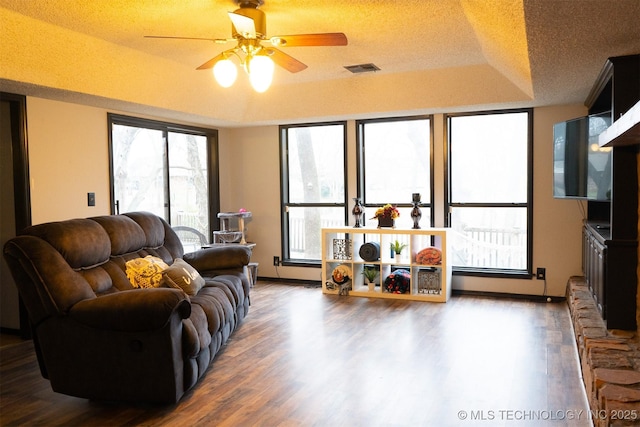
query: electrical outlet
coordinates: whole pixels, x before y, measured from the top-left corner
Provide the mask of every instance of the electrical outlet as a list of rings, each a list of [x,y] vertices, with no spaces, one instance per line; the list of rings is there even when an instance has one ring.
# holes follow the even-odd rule
[[[278,256],[274,256],[273,259],[273,265],[277,267],[280,265],[280,257]]]
[[[536,279],[541,280],[546,280],[546,269],[544,268],[539,268],[541,267],[537,268],[536,277]]]

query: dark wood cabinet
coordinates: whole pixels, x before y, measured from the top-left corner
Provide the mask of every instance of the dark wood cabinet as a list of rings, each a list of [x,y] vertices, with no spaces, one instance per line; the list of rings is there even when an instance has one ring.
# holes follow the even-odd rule
[[[592,225],[586,224],[583,230],[583,268],[588,285],[592,292],[599,311],[604,315],[604,310],[605,290],[604,286],[605,280],[605,269],[606,245],[603,237]]]
[[[610,240],[609,231],[604,225],[596,223],[586,223],[583,232],[583,268],[586,280],[596,302],[597,306],[610,329],[617,329],[636,330],[636,297],[637,281],[636,277],[637,253],[637,242],[633,241]]]
[[[608,328],[613,329],[636,330],[636,309],[638,249],[638,145],[626,146],[614,146],[612,150],[612,177],[611,200],[607,202],[588,202],[588,212],[583,234],[583,272]],[[619,118],[636,104],[640,99],[640,55],[608,58],[585,104],[591,114],[610,112],[613,121]]]

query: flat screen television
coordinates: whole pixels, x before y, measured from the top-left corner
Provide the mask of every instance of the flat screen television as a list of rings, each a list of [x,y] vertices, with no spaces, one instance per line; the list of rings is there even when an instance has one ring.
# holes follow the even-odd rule
[[[598,143],[598,135],[608,128],[611,124],[611,112],[605,112],[575,119],[555,124],[553,128],[554,140],[554,177],[553,194],[555,198],[565,198],[601,201],[608,201],[611,197],[611,166],[612,156],[610,148],[600,147]]]

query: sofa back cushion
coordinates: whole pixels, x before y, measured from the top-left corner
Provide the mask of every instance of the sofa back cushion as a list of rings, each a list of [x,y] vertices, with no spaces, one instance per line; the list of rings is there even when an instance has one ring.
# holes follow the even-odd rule
[[[136,223],[144,233],[145,238],[144,247],[155,248],[164,245],[166,233],[163,225],[164,221],[160,217],[144,212],[132,212],[122,215],[129,218],[136,222]]]
[[[72,220],[35,225],[26,229],[22,234],[39,237],[49,243],[62,256],[72,269],[78,269],[89,268],[104,263],[109,259],[110,251],[110,239],[104,228],[90,219],[72,219]]]
[[[109,274],[113,282],[111,289],[101,289],[99,293],[106,293],[118,290],[131,289],[135,287],[127,276],[127,264],[149,256],[158,258],[168,265],[172,264],[175,258],[183,256],[183,249],[178,237],[168,224],[161,218],[149,212],[131,212],[120,215],[101,216],[89,218],[101,225],[109,236],[111,244],[111,249],[109,261],[103,267]]]
[[[35,321],[53,315],[64,313],[79,301],[118,291],[134,289],[126,276],[126,261],[151,255],[157,256],[170,266],[175,258],[183,257],[182,247],[177,236],[164,220],[151,213],[137,212],[132,214],[103,216],[85,219],[74,219],[31,226],[22,231],[19,236],[9,241],[5,247],[5,255],[15,275],[21,277],[16,282],[25,299],[30,313],[34,313]]]
[[[142,248],[146,246],[146,235],[140,226],[129,217],[122,215],[113,215],[109,216],[90,217],[90,220],[95,222],[101,226],[108,236],[110,241],[110,255],[117,256],[138,251]]]

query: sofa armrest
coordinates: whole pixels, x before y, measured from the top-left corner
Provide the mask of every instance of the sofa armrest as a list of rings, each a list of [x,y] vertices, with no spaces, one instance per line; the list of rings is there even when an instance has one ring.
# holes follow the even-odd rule
[[[251,249],[247,247],[239,245],[234,245],[230,246],[220,246],[208,248],[185,254],[183,259],[199,271],[220,270],[236,268],[240,269],[249,264],[251,253]]]
[[[168,323],[173,313],[177,311],[179,318],[186,319],[191,315],[191,305],[187,296],[181,290],[165,288],[153,288],[122,291],[78,302],[69,310],[69,318],[79,323],[98,329],[124,331],[142,331],[155,330],[161,328]]]

